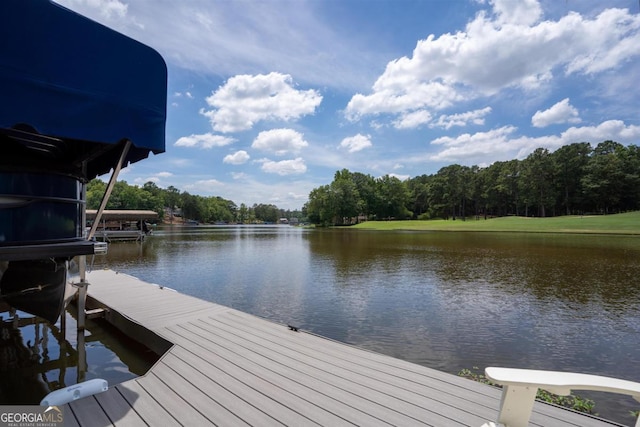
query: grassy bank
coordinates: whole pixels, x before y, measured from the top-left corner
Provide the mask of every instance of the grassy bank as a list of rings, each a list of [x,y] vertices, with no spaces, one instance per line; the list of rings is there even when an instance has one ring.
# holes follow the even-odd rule
[[[620,214],[587,216],[565,216],[548,218],[506,217],[483,219],[468,218],[464,221],[460,220],[433,220],[421,221],[417,220],[401,221],[370,221],[353,226],[358,229],[381,230],[406,230],[429,231],[482,231],[505,232],[530,232],[563,233],[598,234],[617,234],[640,235],[640,211]]]

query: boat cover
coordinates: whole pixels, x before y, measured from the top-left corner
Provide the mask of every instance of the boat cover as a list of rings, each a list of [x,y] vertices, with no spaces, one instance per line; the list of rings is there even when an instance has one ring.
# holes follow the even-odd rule
[[[108,172],[117,163],[124,140],[129,140],[133,143],[124,165],[146,158],[150,152],[161,153],[165,148],[167,70],[163,58],[151,48],[48,0],[1,0],[0,6],[0,129],[19,129],[63,141],[65,148],[55,150],[56,155],[74,157],[69,159],[59,158],[55,161],[80,161],[86,164],[86,178],[90,179]],[[4,151],[2,144],[9,144],[9,138],[1,138],[0,153]]]

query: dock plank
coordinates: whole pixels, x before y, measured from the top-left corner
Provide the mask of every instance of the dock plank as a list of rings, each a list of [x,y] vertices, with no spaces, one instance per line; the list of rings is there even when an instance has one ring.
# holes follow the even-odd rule
[[[67,407],[65,412],[64,415],[64,426],[67,427],[80,427],[80,425],[75,417],[75,416],[69,407]]]
[[[175,417],[175,415],[169,412],[156,400],[136,381],[128,381],[114,387],[127,402],[140,416],[150,426],[176,427],[181,425]]]
[[[416,405],[426,405],[431,408],[441,404],[445,414],[449,413],[453,407],[476,416],[487,417],[491,416],[499,404],[501,393],[499,389],[487,390],[485,385],[437,371],[420,369],[417,365],[407,367],[405,362],[400,366],[396,364],[397,359],[387,356],[362,350],[336,342],[327,343],[327,339],[303,333],[296,333],[281,325],[274,327],[258,322],[252,322],[250,317],[244,321],[239,321],[235,318],[239,312],[228,312],[223,315],[200,321],[206,323],[217,322],[218,326],[226,325],[226,330],[235,333],[240,331],[262,341],[263,345],[270,346],[287,357],[315,367],[321,366],[335,373],[336,368],[343,371],[347,377],[352,373],[377,381],[384,381],[383,389],[395,396],[407,399]],[[557,416],[552,415],[558,409],[541,403],[532,417],[532,425],[554,425],[559,422]],[[594,421],[585,419],[584,415],[565,414],[567,423],[573,418],[575,425],[589,425]],[[408,390],[409,394],[394,390],[392,386]],[[460,397],[467,398],[467,404],[460,407]],[[299,355],[307,355],[308,359],[299,359]],[[220,337],[225,340],[233,338],[230,336]],[[422,398],[433,399],[429,403]],[[293,342],[290,337],[299,337]],[[595,420],[596,425],[600,422]]]
[[[113,271],[97,270],[88,275],[89,295],[115,312],[174,344],[145,376],[117,385],[101,396],[83,399],[69,405],[78,424],[83,426],[122,425],[205,425],[300,426],[315,425],[338,426],[478,426],[497,417],[501,393],[498,389],[449,374],[335,341],[303,331],[293,332],[285,326],[220,305],[208,302]],[[531,420],[531,426],[602,427],[609,423],[537,402]]]
[[[111,420],[98,403],[94,396],[92,396],[72,402],[69,405],[70,410],[72,411],[78,424],[82,426],[90,425],[91,426],[112,426],[113,424]]]
[[[261,425],[266,427],[273,426],[282,426],[284,424],[269,416],[266,412],[262,411],[245,399],[240,398],[239,394],[234,390],[230,390],[221,385],[215,370],[201,367],[203,360],[196,357],[193,353],[181,351],[179,347],[176,351],[167,354],[163,360],[166,363],[179,374],[186,378],[188,377],[195,387],[215,401],[217,405],[224,407],[227,410],[241,417],[243,421],[250,425]]]
[[[188,426],[199,426],[212,425],[213,423],[202,414],[198,409],[193,407],[189,401],[189,396],[182,395],[174,389],[174,386],[166,383],[156,374],[154,369],[146,375],[138,380],[138,383],[168,412],[175,415],[180,424]]]
[[[167,355],[170,357],[165,358],[155,366],[154,373],[162,382],[170,386],[172,390],[183,398],[192,407],[205,417],[209,423],[222,426],[229,425],[246,426],[249,425],[233,412],[221,405],[201,390],[197,388],[189,378],[195,378],[197,373],[189,371],[185,377],[171,367],[166,360],[173,361],[171,355]]]
[[[102,409],[108,416],[112,423],[119,426],[132,427],[145,427],[148,425],[116,389],[117,388],[111,388],[105,392],[95,395],[96,400]]]
[[[261,373],[245,369],[238,365],[235,356],[230,360],[223,357],[218,353],[212,352],[202,347],[192,345],[188,352],[199,356],[202,360],[207,359],[202,369],[215,370],[216,379],[229,388],[239,397],[253,402],[262,411],[277,419],[282,423],[288,425],[305,425],[310,424],[333,425],[345,425],[343,420],[309,400],[302,399],[291,390],[280,387],[267,379]],[[186,357],[186,352],[180,352],[181,356]],[[179,353],[180,346],[174,350]]]
[[[372,369],[377,377],[387,374],[409,382],[406,386],[413,383],[433,388],[440,398],[446,399],[448,395],[456,401],[461,397],[468,396],[469,404],[460,409],[464,411],[475,410],[474,414],[486,417],[494,413],[500,402],[501,390],[493,387],[488,390],[486,385],[432,369],[425,370],[422,366],[405,362],[399,359],[355,347],[300,331],[296,342],[297,346],[295,350],[304,354],[315,355],[323,354],[330,358],[341,358],[347,361],[358,360],[357,365]],[[263,322],[253,322],[256,317],[236,310],[226,312],[220,316],[210,317],[208,321],[224,322],[230,327],[263,337],[270,341],[280,343],[284,346],[290,345],[289,336],[296,333],[285,327],[274,328]],[[571,426],[602,426],[604,421],[540,402],[536,402],[530,425],[552,426],[565,424]],[[489,410],[488,415],[484,409],[475,407],[474,403],[482,405]],[[318,337],[322,342],[318,347]],[[413,392],[419,393],[418,389]]]
[[[317,359],[305,364],[293,354],[282,355],[275,351],[253,344],[248,352],[241,338],[236,339],[223,334],[207,338],[200,329],[200,335],[190,329],[183,329],[180,334],[186,337],[190,332],[208,351],[213,352],[227,360],[233,360],[235,366],[258,375],[286,390],[295,390],[296,395],[313,402],[320,402],[321,406],[342,409],[341,417],[349,417],[351,422],[357,422],[363,415],[368,414],[395,425],[420,424],[427,420],[435,425],[446,425],[452,421],[446,416],[447,408],[440,408],[439,412],[429,411],[418,405],[412,405],[394,395],[397,390],[389,389],[386,384],[374,381],[364,385],[350,378],[350,372],[339,372]],[[476,416],[467,421],[479,421]],[[216,343],[224,341],[224,348]],[[381,392],[379,388],[384,388],[386,392]]]
[[[295,332],[289,332],[287,341],[284,345],[276,344],[272,338],[265,336],[264,331],[251,334],[251,343],[262,348],[269,359],[285,365],[293,364],[306,373],[321,380],[325,375],[330,374],[345,382],[347,387],[353,383],[382,393],[381,399],[389,403],[387,395],[391,397],[391,401],[399,399],[417,406],[423,406],[426,399],[431,399],[431,404],[442,403],[445,408],[447,403],[442,399],[448,395],[443,388],[452,386],[451,382],[439,384],[441,387],[434,387],[433,381],[420,384],[416,381],[420,374],[414,374],[412,379],[402,378],[389,371],[386,366],[378,367],[366,366],[360,363],[360,359],[351,357],[344,358],[322,351],[325,343],[323,339],[316,340],[315,345],[310,347],[298,346],[296,340],[300,334]],[[213,326],[210,322],[216,321],[219,331],[223,330],[229,333],[231,327],[218,319],[200,320],[200,324]],[[477,414],[487,408],[475,405],[470,400],[470,410]],[[232,336],[222,334],[221,337],[227,340],[233,340]],[[248,336],[252,331],[247,331]],[[245,336],[245,340],[250,339]]]
[[[184,357],[188,358],[194,356],[202,358],[213,353],[217,356],[212,361],[210,356],[211,363],[229,370],[237,371],[241,370],[245,372],[241,379],[248,387],[249,383],[255,391],[269,397],[266,406],[261,406],[262,410],[271,416],[279,419],[287,425],[292,425],[289,420],[282,419],[282,405],[292,410],[303,411],[315,420],[320,420],[322,425],[354,425],[354,419],[365,421],[367,425],[389,425],[389,423],[375,418],[375,414],[369,414],[355,409],[339,399],[339,390],[332,396],[327,395],[330,391],[317,391],[323,384],[313,384],[313,388],[307,387],[289,379],[285,376],[274,375],[259,365],[240,360],[236,354],[226,352],[223,350],[213,351],[205,345],[199,348],[190,350]],[[247,392],[234,387],[239,396],[244,396]],[[277,396],[279,401],[275,402],[270,396]],[[308,384],[312,384],[310,377]],[[185,332],[186,339],[189,333]],[[230,358],[225,360],[224,355]]]

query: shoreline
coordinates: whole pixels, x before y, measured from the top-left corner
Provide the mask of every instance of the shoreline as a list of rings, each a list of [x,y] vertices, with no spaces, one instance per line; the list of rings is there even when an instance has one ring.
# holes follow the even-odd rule
[[[409,220],[387,221],[367,221],[351,227],[360,230],[385,231],[470,232],[509,232],[532,233],[573,234],[611,235],[640,236],[640,211],[618,214],[602,215],[548,217],[544,218],[511,216],[486,219],[448,220]]]

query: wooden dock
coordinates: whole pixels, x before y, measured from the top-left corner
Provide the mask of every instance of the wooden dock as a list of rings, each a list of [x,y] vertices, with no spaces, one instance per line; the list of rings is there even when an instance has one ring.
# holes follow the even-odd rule
[[[109,391],[67,404],[65,425],[92,426],[203,426],[207,425],[230,426],[343,426],[478,426],[497,417],[501,392],[495,388],[405,361],[361,349],[301,331],[296,332],[283,325],[141,281],[128,275],[102,270],[88,274],[90,296],[110,308],[113,323],[134,322],[125,327],[133,334],[154,336],[151,347],[169,349],[146,375],[117,385],[110,385]],[[530,426],[605,426],[609,423],[536,401]]]

